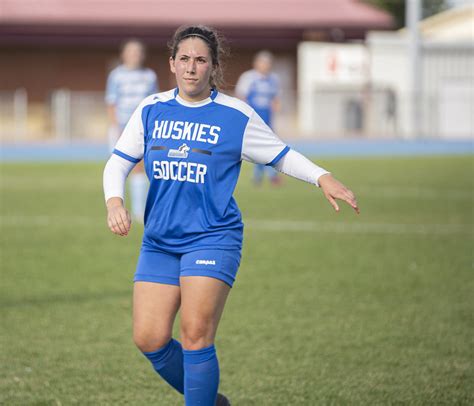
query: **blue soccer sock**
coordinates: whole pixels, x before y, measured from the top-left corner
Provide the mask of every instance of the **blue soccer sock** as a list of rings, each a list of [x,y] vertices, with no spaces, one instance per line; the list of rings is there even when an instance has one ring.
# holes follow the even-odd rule
[[[183,350],[184,360],[185,381],[184,385],[185,391],[185,406],[215,406],[219,382],[219,366],[216,354],[215,345],[208,346],[199,350]]]
[[[172,338],[164,347],[152,352],[145,352],[143,353],[151,362],[155,370],[160,376],[180,393],[184,395],[184,380],[183,357],[183,352],[181,344]]]

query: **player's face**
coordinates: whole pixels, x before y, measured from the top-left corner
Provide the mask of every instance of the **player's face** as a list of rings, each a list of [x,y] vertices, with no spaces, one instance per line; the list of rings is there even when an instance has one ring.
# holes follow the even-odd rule
[[[180,42],[175,59],[170,58],[170,69],[176,76],[180,96],[190,101],[197,101],[202,100],[209,96],[210,92],[210,78],[213,68],[212,59],[209,48],[205,42],[199,38],[191,37]]]
[[[122,58],[124,65],[132,69],[138,68],[142,66],[145,56],[144,50],[142,46],[138,43],[134,42],[129,42],[124,48],[122,54]]]
[[[257,71],[265,75],[269,73],[271,73],[270,72],[272,68],[272,61],[270,58],[264,57],[260,57],[255,60],[254,67]]]

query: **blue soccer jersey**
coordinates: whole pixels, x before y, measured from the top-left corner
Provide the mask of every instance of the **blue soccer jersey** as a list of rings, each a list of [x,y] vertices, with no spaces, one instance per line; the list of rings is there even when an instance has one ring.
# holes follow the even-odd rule
[[[144,244],[172,253],[185,253],[200,249],[241,249],[243,226],[240,212],[232,195],[237,183],[242,160],[263,164],[274,165],[290,150],[273,132],[250,106],[240,100],[215,91],[205,100],[193,103],[187,102],[179,97],[177,89],[169,91],[150,96],[143,101],[133,114],[115,147],[114,154],[133,162],[138,162],[143,158],[150,185],[145,214]]]
[[[264,75],[255,70],[250,70],[243,73],[239,79],[236,86],[236,94],[247,102],[261,117],[270,127],[272,123],[272,106],[275,99],[279,94],[280,88],[278,77],[273,73],[266,75]]]

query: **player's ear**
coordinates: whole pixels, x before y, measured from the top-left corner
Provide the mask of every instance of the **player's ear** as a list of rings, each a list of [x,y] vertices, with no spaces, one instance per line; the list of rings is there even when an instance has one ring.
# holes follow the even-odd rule
[[[175,61],[171,56],[169,59],[170,68],[171,72],[175,74],[176,72],[175,65]]]

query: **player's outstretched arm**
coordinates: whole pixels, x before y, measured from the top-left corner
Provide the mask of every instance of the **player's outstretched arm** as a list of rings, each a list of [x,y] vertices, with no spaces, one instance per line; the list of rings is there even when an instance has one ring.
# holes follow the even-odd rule
[[[279,171],[285,174],[301,180],[315,185],[321,187],[325,196],[337,212],[340,210],[336,200],[338,199],[346,202],[359,214],[359,209],[354,194],[340,182],[331,176],[329,172],[318,166],[301,154],[293,150],[289,150],[286,155],[281,158],[273,167]]]
[[[340,200],[344,201],[352,207],[358,215],[360,212],[356,198],[353,192],[346,187],[340,182],[336,179],[332,177],[330,172],[319,177],[318,182],[325,196],[337,213],[340,209],[336,201],[336,200]]]
[[[127,236],[131,226],[131,217],[128,211],[123,204],[123,200],[119,197],[113,197],[108,199],[106,204],[107,208],[107,223],[110,230],[115,234],[122,236]]]

